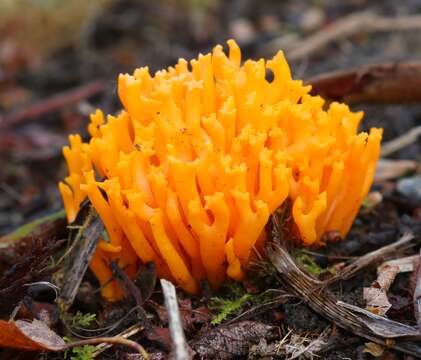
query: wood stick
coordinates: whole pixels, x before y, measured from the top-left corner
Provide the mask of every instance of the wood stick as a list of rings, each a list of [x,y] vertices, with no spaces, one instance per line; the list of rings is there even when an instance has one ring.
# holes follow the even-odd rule
[[[165,301],[165,305],[168,313],[169,325],[170,332],[174,347],[173,350],[174,360],[186,360],[191,358],[188,354],[188,349],[184,333],[177,300],[175,288],[173,284],[165,279],[160,280]]]
[[[421,29],[421,15],[413,15],[394,17],[386,17],[378,15],[370,11],[364,11],[360,12],[356,12],[332,22],[315,33],[303,39],[299,39],[288,45],[283,49],[289,61],[294,61],[301,60],[312,55],[326,47],[330,43],[361,33],[403,31],[416,30]],[[270,52],[278,51],[278,44],[282,43],[283,37],[271,40],[270,44],[266,44],[261,51],[265,55]]]
[[[340,280],[345,280],[349,279],[364,268],[374,263],[384,259],[387,256],[397,251],[414,239],[413,234],[409,233],[405,233],[398,241],[382,247],[364,255],[358,258],[354,261],[345,267],[334,276],[322,283],[322,286],[325,287],[330,285]]]

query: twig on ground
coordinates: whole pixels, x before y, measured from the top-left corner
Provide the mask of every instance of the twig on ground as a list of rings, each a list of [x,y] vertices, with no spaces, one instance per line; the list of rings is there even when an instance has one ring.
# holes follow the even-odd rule
[[[126,339],[138,333],[144,329],[142,325],[138,324],[137,324],[130,327],[119,334],[117,336],[118,338],[122,338]],[[100,343],[100,344],[96,346],[96,348],[91,356],[95,357],[97,356],[104,351],[112,347],[112,343]]]
[[[160,281],[165,301],[165,305],[168,313],[169,326],[170,332],[174,347],[173,348],[173,355],[175,360],[186,360],[191,358],[188,352],[188,348],[185,337],[183,329],[182,322],[178,305],[175,288],[173,284],[165,279],[161,279]]]
[[[400,31],[405,31],[421,29],[421,15],[413,15],[394,17],[386,17],[377,15],[370,11],[362,11],[353,13],[337,20],[306,38],[291,42],[284,48],[287,58],[291,61],[300,60],[310,56],[322,49],[332,42],[361,33]],[[260,51],[263,55],[273,52],[279,48],[278,44],[284,42],[284,38],[280,37],[271,41],[269,44],[265,44]]]
[[[346,280],[352,277],[358,272],[364,268],[370,265],[383,259],[387,256],[395,252],[400,249],[405,245],[412,241],[414,238],[413,234],[409,233],[405,233],[399,240],[391,244],[382,247],[376,250],[366,254],[358,258],[345,267],[335,275],[322,283],[322,287],[326,287],[340,280]]]
[[[361,66],[354,69],[334,71],[318,75],[307,80],[306,83],[312,85],[312,94],[316,94],[331,100],[343,101],[350,104],[355,103],[368,102],[389,103],[417,102],[421,101],[421,62],[416,61],[412,62],[388,63]]]
[[[64,350],[76,347],[87,345],[93,345],[106,343],[116,345],[122,345],[130,347],[139,353],[145,360],[149,360],[149,355],[141,345],[135,341],[129,340],[122,336],[117,336],[113,337],[101,337],[83,340],[78,341],[67,344],[63,349]]]
[[[236,322],[240,320],[246,320],[253,316],[253,317],[259,314],[267,311],[273,308],[275,308],[282,304],[286,303],[288,299],[292,296],[290,295],[285,293],[285,294],[280,295],[273,300],[260,304],[257,305],[243,312],[237,316],[225,323],[225,325],[228,325]]]
[[[414,160],[397,160],[385,159],[381,159],[378,161],[374,181],[377,182],[382,182],[382,181],[395,179],[401,177],[406,174],[417,169],[417,162]]]
[[[97,94],[105,90],[107,83],[101,79],[87,84],[85,84],[75,88],[59,94],[30,105],[22,110],[2,116],[0,116],[0,129],[2,130],[20,124],[24,122],[58,110],[62,108]]]
[[[387,156],[417,141],[418,137],[421,136],[421,125],[413,128],[407,132],[396,138],[382,145],[381,154],[383,156]]]

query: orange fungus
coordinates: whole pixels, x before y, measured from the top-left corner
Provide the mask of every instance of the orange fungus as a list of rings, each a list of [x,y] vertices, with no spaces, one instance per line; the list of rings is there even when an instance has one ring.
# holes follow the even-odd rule
[[[281,50],[270,60],[246,61],[241,64],[241,52],[236,43],[230,39],[228,55],[224,53],[222,46],[216,46],[211,53],[190,61],[180,59],[174,67],[159,71],[152,76],[147,68],[136,69],[132,75],[123,74],[118,77],[118,92],[123,108],[116,116],[106,116],[99,110],[92,114],[88,130],[91,139],[84,143],[79,135],[70,135],[70,145],[62,149],[70,173],[59,185],[69,223],[74,221],[82,201],[87,197],[103,220],[107,235],[101,240],[90,267],[103,286],[102,293],[109,301],[121,298],[121,289],[110,279],[109,262],[114,259],[132,275],[138,263],[154,262],[159,276],[169,278],[188,292],[197,293],[200,280],[206,279],[216,289],[227,276],[240,281],[257,240],[264,239],[263,231],[270,215],[288,199],[292,202],[292,215],[296,232],[304,245],[319,245],[323,234],[334,230],[346,235],[372,182],[379,154],[382,130],[374,128],[368,133],[357,133],[363,112],[353,113],[345,104],[331,103],[325,111],[322,97],[309,95],[310,87],[292,78],[289,67]],[[269,69],[274,79],[268,82],[266,76]]]

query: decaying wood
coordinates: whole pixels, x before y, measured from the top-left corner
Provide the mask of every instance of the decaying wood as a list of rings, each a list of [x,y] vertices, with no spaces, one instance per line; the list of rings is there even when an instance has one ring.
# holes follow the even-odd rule
[[[394,253],[415,239],[412,233],[405,233],[399,240],[391,244],[382,247],[374,251],[368,253],[358,258],[345,267],[332,277],[324,282],[323,283],[324,287],[328,286],[340,280],[346,280],[350,278],[363,269],[373,264],[382,260],[386,257]]]
[[[192,358],[189,354],[188,347],[185,337],[178,305],[175,288],[173,284],[165,279],[161,279],[160,281],[163,292],[166,307],[168,314],[169,327],[172,341],[173,343],[173,348],[172,352],[174,360],[186,360]]]
[[[64,261],[62,267],[55,277],[56,284],[61,289],[58,301],[58,305],[62,311],[66,311],[72,304],[96,247],[99,240],[104,230],[103,223],[95,211],[89,207],[87,216],[83,223],[78,230],[76,235],[69,249],[63,257]]]
[[[417,102],[421,101],[421,62],[403,62],[399,63],[388,63],[363,66],[348,70],[330,72],[313,77],[305,82],[312,85],[312,94],[316,94],[331,100],[343,101],[349,104],[365,102],[388,103],[394,103]]]
[[[381,154],[383,156],[387,156],[413,143],[417,141],[418,137],[421,136],[421,125],[416,127],[415,127],[398,137],[390,141],[385,143],[382,145]]]

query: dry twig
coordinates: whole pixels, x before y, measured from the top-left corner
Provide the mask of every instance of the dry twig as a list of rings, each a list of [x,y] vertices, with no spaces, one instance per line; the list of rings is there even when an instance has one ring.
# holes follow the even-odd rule
[[[140,354],[141,354],[144,359],[147,360],[149,359],[149,355],[141,345],[134,341],[127,339],[122,336],[115,336],[113,337],[101,337],[89,339],[82,340],[74,342],[67,344],[62,350],[70,349],[70,348],[82,346],[87,345],[94,345],[106,343],[106,344],[119,345],[123,345],[132,348]]]
[[[406,174],[417,169],[417,162],[414,160],[397,160],[385,159],[381,159],[378,161],[374,181],[376,182],[380,182],[382,181],[395,179],[401,177]]]
[[[417,141],[418,137],[421,136],[421,125],[413,128],[407,132],[396,138],[382,145],[381,154],[383,156],[387,156]]]
[[[396,17],[386,17],[375,14],[369,11],[362,11],[353,13],[337,20],[313,34],[303,39],[299,39],[287,45],[284,49],[289,61],[300,60],[310,56],[322,49],[332,42],[361,33],[379,32],[402,31],[416,30],[421,29],[421,15],[412,15]],[[278,44],[283,42],[283,36],[272,41],[260,51],[266,54],[279,48]]]
[[[325,287],[330,285],[340,280],[346,280],[354,276],[358,272],[364,268],[370,265],[383,259],[387,256],[395,252],[400,249],[414,239],[413,234],[409,233],[405,233],[399,240],[391,244],[382,247],[376,250],[366,254],[358,258],[351,263],[345,267],[334,276],[322,283],[322,286]]]
[[[138,333],[143,330],[143,326],[139,324],[136,324],[125,330],[116,336],[119,338],[123,338],[126,339]],[[112,347],[112,343],[106,342],[104,343],[100,343],[100,344],[96,346],[96,348],[91,356],[95,357],[97,356],[104,351]]]

